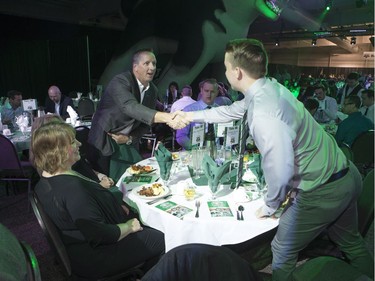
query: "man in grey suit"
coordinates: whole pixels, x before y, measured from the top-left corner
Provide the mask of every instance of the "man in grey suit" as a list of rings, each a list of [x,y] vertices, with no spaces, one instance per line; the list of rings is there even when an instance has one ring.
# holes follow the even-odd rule
[[[234,90],[242,92],[245,96],[244,100],[231,105],[218,107],[207,110],[178,113],[185,116],[186,121],[203,122],[226,122],[244,117],[248,124],[249,132],[262,156],[262,166],[267,186],[267,192],[264,197],[264,204],[254,213],[258,219],[273,219],[277,210],[285,203],[287,204],[280,217],[278,229],[271,245],[273,255],[272,268],[272,281],[293,281],[293,272],[296,266],[299,251],[303,249],[316,237],[325,230],[330,238],[345,255],[351,265],[372,279],[374,275],[374,260],[358,230],[357,215],[357,199],[362,189],[362,179],[357,169],[352,162],[348,161],[333,139],[313,118],[300,102],[291,94],[289,90],[275,80],[266,77],[268,62],[267,54],[262,43],[254,39],[234,39],[227,44],[224,60],[226,78]]]
[[[157,98],[157,88],[152,82],[156,69],[156,59],[154,53],[149,49],[143,49],[136,52],[133,56],[133,61],[132,72],[128,71],[115,76],[108,85],[99,103],[96,111],[94,115],[88,141],[95,149],[96,153],[92,154],[90,158],[91,162],[95,161],[95,168],[101,172],[110,175],[116,182],[128,166],[137,162],[142,159],[138,151],[138,142],[141,137],[150,130],[150,126],[154,123],[166,123],[171,126],[177,126],[178,120],[173,120],[174,114],[159,112],[155,110]]]

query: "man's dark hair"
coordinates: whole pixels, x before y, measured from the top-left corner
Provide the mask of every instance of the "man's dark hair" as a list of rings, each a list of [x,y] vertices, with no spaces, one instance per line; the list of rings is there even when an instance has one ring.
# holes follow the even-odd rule
[[[349,96],[345,98],[345,102],[346,100],[348,103],[352,103],[356,106],[355,107],[359,109],[361,106],[361,100],[358,96],[354,95],[353,96]]]
[[[132,59],[132,63],[135,64],[139,62],[139,58],[141,54],[146,52],[151,53],[153,53],[153,49],[151,48],[142,48],[144,49],[140,49],[136,51],[133,55]]]
[[[318,109],[317,108],[319,107],[319,103],[316,99],[310,98],[308,98],[304,103],[304,107],[308,110]]]
[[[357,72],[351,72],[353,73],[349,73],[347,77],[347,79],[352,80],[358,80],[360,76],[359,75]]]
[[[21,95],[23,94],[19,91],[15,90],[10,90],[7,94],[8,98],[14,100],[15,96]]]

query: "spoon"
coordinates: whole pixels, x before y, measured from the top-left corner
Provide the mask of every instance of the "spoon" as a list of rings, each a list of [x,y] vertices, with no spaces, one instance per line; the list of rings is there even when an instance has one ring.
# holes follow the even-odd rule
[[[196,208],[196,212],[195,217],[198,218],[199,216],[200,201],[198,200],[196,200],[195,205],[197,209]]]
[[[238,208],[238,211],[240,211],[240,220],[244,220],[243,215],[244,208],[241,204]]]

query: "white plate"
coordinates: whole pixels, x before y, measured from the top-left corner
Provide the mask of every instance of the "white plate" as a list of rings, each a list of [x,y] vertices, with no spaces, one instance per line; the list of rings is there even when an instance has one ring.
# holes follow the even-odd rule
[[[131,167],[127,168],[126,172],[127,172],[132,175],[147,175],[155,173],[156,169],[156,168],[150,165],[141,165],[144,166],[148,166],[152,167],[152,170],[148,172],[134,173],[131,169]]]
[[[167,187],[163,186],[164,190],[165,191],[156,196],[144,196],[139,194],[138,192],[144,187],[146,187],[146,188],[152,185],[153,184],[149,184],[141,186],[135,188],[131,191],[134,195],[140,198],[147,200],[157,199],[162,197],[168,194],[170,190]]]

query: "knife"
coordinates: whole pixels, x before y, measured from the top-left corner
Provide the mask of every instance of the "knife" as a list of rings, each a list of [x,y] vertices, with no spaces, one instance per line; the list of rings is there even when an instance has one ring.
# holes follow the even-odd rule
[[[173,195],[171,194],[164,196],[153,200],[146,203],[149,205],[151,205],[162,200],[167,199]]]

